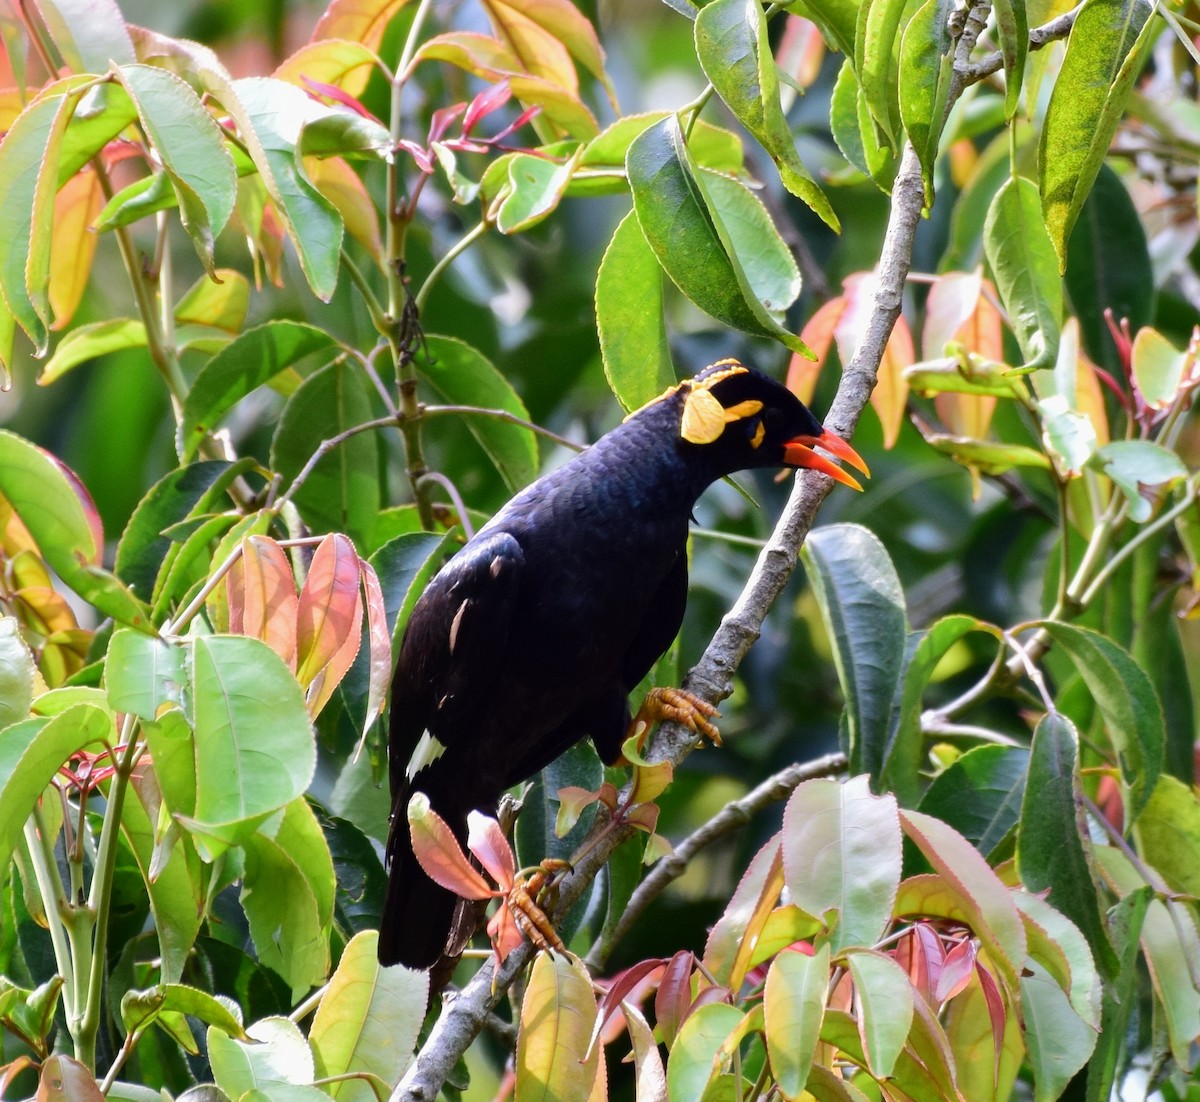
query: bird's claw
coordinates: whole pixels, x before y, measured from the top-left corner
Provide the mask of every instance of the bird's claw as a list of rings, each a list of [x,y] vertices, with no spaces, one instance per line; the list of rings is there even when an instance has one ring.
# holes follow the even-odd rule
[[[718,747],[723,744],[718,728],[711,720],[720,715],[716,708],[698,696],[684,689],[657,687],[649,690],[644,699],[634,724],[635,731],[640,723],[644,723],[647,729],[653,722],[670,721],[683,725],[697,735],[707,739]]]
[[[553,887],[553,878],[571,869],[569,862],[548,858],[528,877],[517,875],[507,897],[506,902],[513,919],[521,933],[539,950],[565,952],[565,946],[539,901],[539,897],[547,887]]]

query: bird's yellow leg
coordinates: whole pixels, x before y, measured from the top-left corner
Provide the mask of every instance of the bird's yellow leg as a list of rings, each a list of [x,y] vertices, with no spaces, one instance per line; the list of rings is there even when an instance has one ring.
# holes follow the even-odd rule
[[[639,749],[653,724],[664,721],[676,722],[718,746],[722,744],[719,731],[712,719],[719,716],[718,710],[700,697],[683,689],[656,687],[648,691],[627,733],[626,742],[631,737],[636,738]]]
[[[552,883],[551,877],[570,870],[569,862],[548,858],[527,877],[518,874],[507,896],[506,902],[515,923],[527,939],[539,950],[564,952],[565,946],[544,910],[538,897],[547,886]]]

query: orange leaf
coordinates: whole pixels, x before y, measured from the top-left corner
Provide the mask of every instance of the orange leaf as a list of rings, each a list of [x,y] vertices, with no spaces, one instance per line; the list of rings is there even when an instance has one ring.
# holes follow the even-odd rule
[[[406,810],[414,854],[428,876],[441,886],[467,899],[480,900],[489,899],[497,895],[469,861],[449,826],[431,807],[428,796],[418,791],[412,797]]]
[[[904,419],[909,388],[903,371],[915,362],[911,332],[904,317],[899,316],[888,340],[878,374],[878,382],[871,394],[870,400],[883,426],[885,448],[891,448],[895,443]]]
[[[815,362],[794,352],[789,363],[786,386],[806,404],[811,403],[818,378],[834,338],[835,329],[847,305],[845,297],[839,296],[822,305],[807,323],[801,333],[801,338],[816,355]]]
[[[313,718],[317,716],[331,697],[334,690],[352,666],[361,646],[363,611],[362,601],[356,588],[352,622],[341,644],[326,666],[320,669],[309,686],[305,696],[306,707]]]
[[[955,341],[975,310],[982,294],[983,280],[981,268],[970,272],[948,272],[938,277],[931,287],[926,301],[924,326],[922,332],[922,349],[924,358],[931,360],[946,356],[949,343]]]
[[[51,249],[48,294],[54,318],[51,328],[57,330],[68,324],[77,309],[90,275],[99,236],[87,229],[102,207],[103,195],[97,173],[87,166],[67,181],[56,196]]]
[[[492,944],[497,960],[502,963],[510,953],[522,944],[523,936],[516,924],[509,906],[505,900],[488,922],[486,931]]]
[[[295,670],[298,601],[292,569],[286,554],[276,541],[267,536],[253,535],[243,541],[242,572],[243,586],[241,616],[241,633],[264,642],[287,663],[290,669]],[[234,592],[230,588],[230,631],[237,631]]]
[[[344,39],[361,43],[374,52],[378,51],[389,21],[406,5],[407,0],[332,0],[317,23],[310,41],[315,42],[333,39]]]
[[[357,631],[352,629],[356,619],[361,623],[358,556],[349,538],[340,534],[332,534],[322,541],[313,557],[300,597],[297,618],[297,679],[306,688],[346,643],[354,630],[354,647],[358,645]]]

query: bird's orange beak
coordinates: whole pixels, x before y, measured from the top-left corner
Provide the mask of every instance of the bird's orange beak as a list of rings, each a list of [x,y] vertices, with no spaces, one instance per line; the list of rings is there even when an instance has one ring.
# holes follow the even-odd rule
[[[846,441],[828,431],[824,431],[820,436],[800,435],[784,444],[784,461],[790,466],[814,469],[858,491],[863,490],[859,482],[831,460],[813,450],[814,446],[819,447],[851,465],[869,478],[870,473],[866,463]]]

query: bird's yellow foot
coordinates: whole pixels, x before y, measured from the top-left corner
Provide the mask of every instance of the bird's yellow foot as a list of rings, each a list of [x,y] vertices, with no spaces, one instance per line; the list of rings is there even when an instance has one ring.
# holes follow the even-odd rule
[[[630,727],[629,735],[636,737],[639,748],[650,727],[656,722],[669,721],[676,722],[718,746],[722,745],[720,734],[712,719],[719,716],[718,710],[706,701],[684,689],[655,687],[648,691]]]
[[[542,906],[539,897],[546,888],[552,885],[552,878],[563,872],[571,871],[569,862],[548,858],[527,878],[518,874],[506,898],[507,906],[517,926],[525,937],[539,950],[564,952],[565,947]]]

